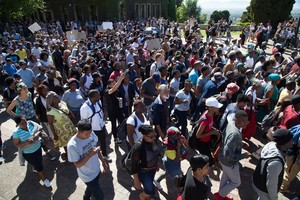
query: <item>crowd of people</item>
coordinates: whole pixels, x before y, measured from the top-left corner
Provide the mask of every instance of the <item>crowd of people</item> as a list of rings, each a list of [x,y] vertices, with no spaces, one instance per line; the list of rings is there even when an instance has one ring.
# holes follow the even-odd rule
[[[59,22],[51,24],[51,31],[42,29],[27,39],[15,31],[4,33],[5,37],[0,38],[1,80],[5,80],[2,85],[2,94],[7,113],[15,120],[17,127],[12,136],[14,145],[18,148],[20,165],[25,165],[25,161],[32,165],[46,187],[51,187],[52,183],[45,175],[42,159],[42,151],[52,160],[57,160],[59,155],[65,161],[74,163],[80,178],[87,186],[83,199],[104,199],[105,195],[98,182],[101,163],[104,172],[108,171],[111,161],[106,140],[110,131],[116,146],[126,143],[127,149],[126,155],[122,161],[122,168],[129,170],[133,178],[134,188],[142,191],[138,197],[142,200],[149,200],[155,197],[155,188],[161,189],[160,181],[164,178],[177,180],[174,186],[178,192],[178,199],[188,200],[213,198],[217,200],[232,199],[229,193],[241,184],[239,165],[239,160],[253,156],[259,160],[253,175],[253,187],[260,199],[278,199],[278,191],[290,193],[289,186],[300,170],[299,140],[300,130],[300,57],[297,49],[289,55],[285,55],[285,49],[290,47],[294,21],[289,21],[279,24],[271,46],[271,53],[266,52],[273,31],[270,23],[257,26],[253,23],[248,27],[244,28],[239,39],[233,39],[230,34],[230,23],[223,20],[207,28],[207,37],[205,42],[200,33],[200,26],[195,22],[187,22],[183,27],[163,19],[151,20],[116,22],[113,30],[86,32],[86,38],[75,41],[68,39]],[[219,192],[211,194],[212,185],[208,175],[211,169],[221,168],[223,172],[220,178]],[[267,137],[269,141],[260,152],[249,152],[247,146],[253,136],[260,138]],[[180,162],[185,159],[189,159],[190,167],[187,172],[182,172]],[[161,33],[145,34],[144,29],[150,26],[158,27]],[[156,49],[149,49],[151,39],[159,38],[161,46]],[[159,168],[162,157],[164,172],[160,177],[154,177]],[[78,29],[84,31],[76,22],[67,25],[71,30]],[[219,41],[215,40],[217,35],[212,32],[220,30]],[[256,130],[267,128],[262,134],[258,135]],[[105,128],[108,120],[111,124],[111,130]],[[119,133],[126,131],[126,136]],[[228,35],[223,38],[224,31]]]

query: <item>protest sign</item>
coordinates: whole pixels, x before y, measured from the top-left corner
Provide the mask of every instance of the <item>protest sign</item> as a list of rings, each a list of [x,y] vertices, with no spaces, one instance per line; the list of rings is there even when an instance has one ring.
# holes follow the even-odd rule
[[[86,39],[86,33],[82,31],[83,32],[79,32],[78,30],[74,30],[70,31],[67,31],[66,33],[68,40],[70,43],[74,43],[75,41],[84,40]]]
[[[147,49],[151,51],[151,50],[156,49],[156,50],[160,49],[161,45],[160,41],[157,37],[156,39],[152,39],[147,41]]]
[[[29,30],[33,33],[34,33],[42,29],[38,23],[36,22],[34,23],[28,27]]]
[[[102,23],[102,27],[105,31],[106,30],[108,29],[113,30],[113,23],[111,22],[104,22]]]

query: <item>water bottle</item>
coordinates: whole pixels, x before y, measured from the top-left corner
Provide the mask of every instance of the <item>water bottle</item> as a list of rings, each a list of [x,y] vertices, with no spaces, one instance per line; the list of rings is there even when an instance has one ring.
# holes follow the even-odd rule
[[[119,104],[119,108],[123,108],[123,100],[120,96],[120,98],[118,98]]]

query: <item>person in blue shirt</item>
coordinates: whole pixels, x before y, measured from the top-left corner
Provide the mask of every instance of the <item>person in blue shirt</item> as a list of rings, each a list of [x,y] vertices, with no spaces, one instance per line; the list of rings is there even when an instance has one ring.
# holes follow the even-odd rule
[[[34,95],[34,84],[35,76],[32,70],[27,68],[27,64],[24,60],[20,60],[19,63],[19,64],[21,68],[16,72],[19,74],[20,74],[22,81],[28,88],[28,89],[32,95],[33,97]]]
[[[42,127],[38,124],[32,121],[28,121],[23,117],[21,115],[17,115],[14,119],[17,125],[16,129],[13,133],[13,142],[16,147],[20,148],[23,155],[23,156],[28,163],[32,165],[37,172],[46,187],[51,187],[52,183],[47,179],[46,179],[43,167],[42,160],[42,153],[41,146],[40,135],[42,131]]]
[[[201,61],[196,61],[194,64],[194,68],[189,74],[189,79],[192,81],[194,88],[196,87],[198,78],[199,77],[199,73],[201,68]]]
[[[14,75],[17,71],[17,70],[14,64],[13,64],[11,59],[9,58],[7,58],[6,61],[6,63],[3,67],[3,68],[7,73],[9,76],[13,77]]]

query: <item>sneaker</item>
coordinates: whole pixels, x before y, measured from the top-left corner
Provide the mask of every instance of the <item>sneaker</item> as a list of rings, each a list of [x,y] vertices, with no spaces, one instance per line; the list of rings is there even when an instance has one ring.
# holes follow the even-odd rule
[[[228,200],[233,200],[233,197],[232,197],[228,195],[223,199]]]
[[[46,179],[42,182],[44,182],[44,186],[48,187],[48,188],[52,186],[52,183],[47,179]]]
[[[104,158],[107,162],[111,162],[113,160],[108,156],[104,156]]]
[[[118,138],[115,139],[115,144],[117,145],[121,145],[122,144],[122,140],[121,140]]]
[[[1,155],[0,158],[0,163],[4,162],[4,159]]]
[[[158,190],[162,190],[162,188],[160,184],[160,183],[155,180],[154,179],[153,183]]]
[[[215,195],[214,196],[216,200],[225,200],[225,198],[221,197],[218,192],[213,194]]]

